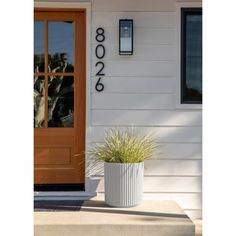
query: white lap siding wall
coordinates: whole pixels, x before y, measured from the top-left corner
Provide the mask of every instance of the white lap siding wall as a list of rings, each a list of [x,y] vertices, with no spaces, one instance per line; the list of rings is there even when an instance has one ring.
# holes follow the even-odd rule
[[[177,67],[179,59],[177,53],[179,42],[177,38],[179,28],[176,11],[178,3],[191,3],[200,1],[154,0],[91,0],[91,70],[90,86],[88,112],[90,118],[86,129],[90,131],[87,137],[87,147],[103,140],[103,133],[105,129],[113,126],[124,128],[130,126],[134,126],[145,132],[153,129],[156,135],[156,142],[161,143],[161,153],[145,163],[144,195],[145,199],[166,199],[175,200],[191,218],[201,218],[202,203],[201,198],[202,154],[201,136],[202,130],[202,113],[200,109],[192,109],[176,108],[176,87],[178,83],[178,72]],[[118,25],[121,18],[134,19],[134,56],[119,56],[119,36]],[[94,88],[98,78],[95,75],[98,68],[94,67],[98,60],[95,56],[95,48],[98,43],[95,40],[97,27],[104,27],[106,39],[103,43],[106,50],[106,55],[102,60],[105,65],[105,77],[101,79],[106,88],[100,94]],[[88,186],[90,191],[95,190],[101,198],[104,193],[103,171],[102,166],[98,164],[95,166],[89,162],[87,157],[87,174],[90,180]],[[88,2],[86,1],[72,0],[68,2]],[[58,2],[67,2],[67,0],[61,0]],[[98,185],[96,180],[100,181]]]
[[[176,0],[118,0],[93,0],[92,5],[92,54],[91,117],[91,143],[102,142],[104,129],[114,126],[124,128],[128,126],[136,126],[143,131],[154,130],[157,142],[161,144],[161,154],[145,162],[145,178],[144,183],[145,199],[169,199],[177,201],[190,217],[195,218],[201,217],[201,191],[202,155],[201,137],[202,129],[201,125],[202,115],[201,110],[192,109],[176,109],[176,92],[177,74],[176,70],[177,52]],[[105,87],[104,91],[99,93],[94,90],[97,79],[95,75],[97,71],[95,65],[98,60],[94,53],[96,45],[95,36],[97,27],[104,27],[106,39],[104,43],[106,54],[104,59],[106,76],[102,80]],[[121,18],[134,19],[134,56],[119,56],[119,32],[118,27]],[[102,168],[90,166],[93,177],[101,180],[97,188],[99,194],[104,195],[103,173]]]

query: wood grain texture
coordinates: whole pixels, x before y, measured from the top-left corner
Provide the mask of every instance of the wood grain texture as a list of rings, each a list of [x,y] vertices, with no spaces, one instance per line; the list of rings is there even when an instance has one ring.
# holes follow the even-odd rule
[[[35,151],[34,156],[34,164],[37,165],[70,165],[71,159],[71,148],[69,147],[36,147],[34,151]]]
[[[85,145],[85,92],[86,94],[85,85],[85,66],[85,53],[86,39],[85,28],[86,24],[85,19],[85,10],[75,11],[59,9],[35,9],[35,20],[43,20],[46,26],[45,29],[45,73],[44,73],[46,81],[45,86],[46,93],[45,94],[45,118],[46,124],[44,128],[35,129],[34,136],[34,145],[35,149],[34,162],[34,184],[57,184],[84,183],[85,175],[84,155]],[[75,69],[72,74],[74,77],[74,124],[73,128],[58,128],[47,127],[48,107],[48,76],[47,71],[49,62],[47,57],[48,55],[48,42],[47,38],[48,32],[47,21],[74,21],[74,45],[75,51],[80,53],[75,53]]]

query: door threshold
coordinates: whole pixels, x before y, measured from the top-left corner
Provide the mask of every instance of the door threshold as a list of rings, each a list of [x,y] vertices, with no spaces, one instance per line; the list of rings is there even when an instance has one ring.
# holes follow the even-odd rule
[[[85,191],[85,185],[84,183],[82,184],[35,184],[34,186],[34,190],[37,191]]]
[[[80,191],[52,191],[34,191],[34,199],[35,201],[40,200],[88,200],[97,196],[97,194],[96,192]]]

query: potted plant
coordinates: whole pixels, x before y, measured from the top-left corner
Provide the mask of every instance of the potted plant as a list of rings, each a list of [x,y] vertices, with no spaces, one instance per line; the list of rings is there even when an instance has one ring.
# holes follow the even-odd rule
[[[143,135],[138,133],[133,129],[127,129],[123,132],[114,127],[105,131],[105,142],[102,144],[97,144],[90,150],[90,154],[97,159],[104,161],[104,170],[105,192],[105,201],[108,205],[116,207],[133,207],[142,203],[143,195],[143,185],[144,165],[144,161],[152,155],[156,147],[156,146],[151,134]]]

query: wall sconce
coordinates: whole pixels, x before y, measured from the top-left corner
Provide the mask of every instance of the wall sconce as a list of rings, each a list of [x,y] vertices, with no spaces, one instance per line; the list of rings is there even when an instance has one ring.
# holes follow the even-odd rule
[[[133,55],[133,20],[131,19],[120,19],[119,22],[119,55]]]

